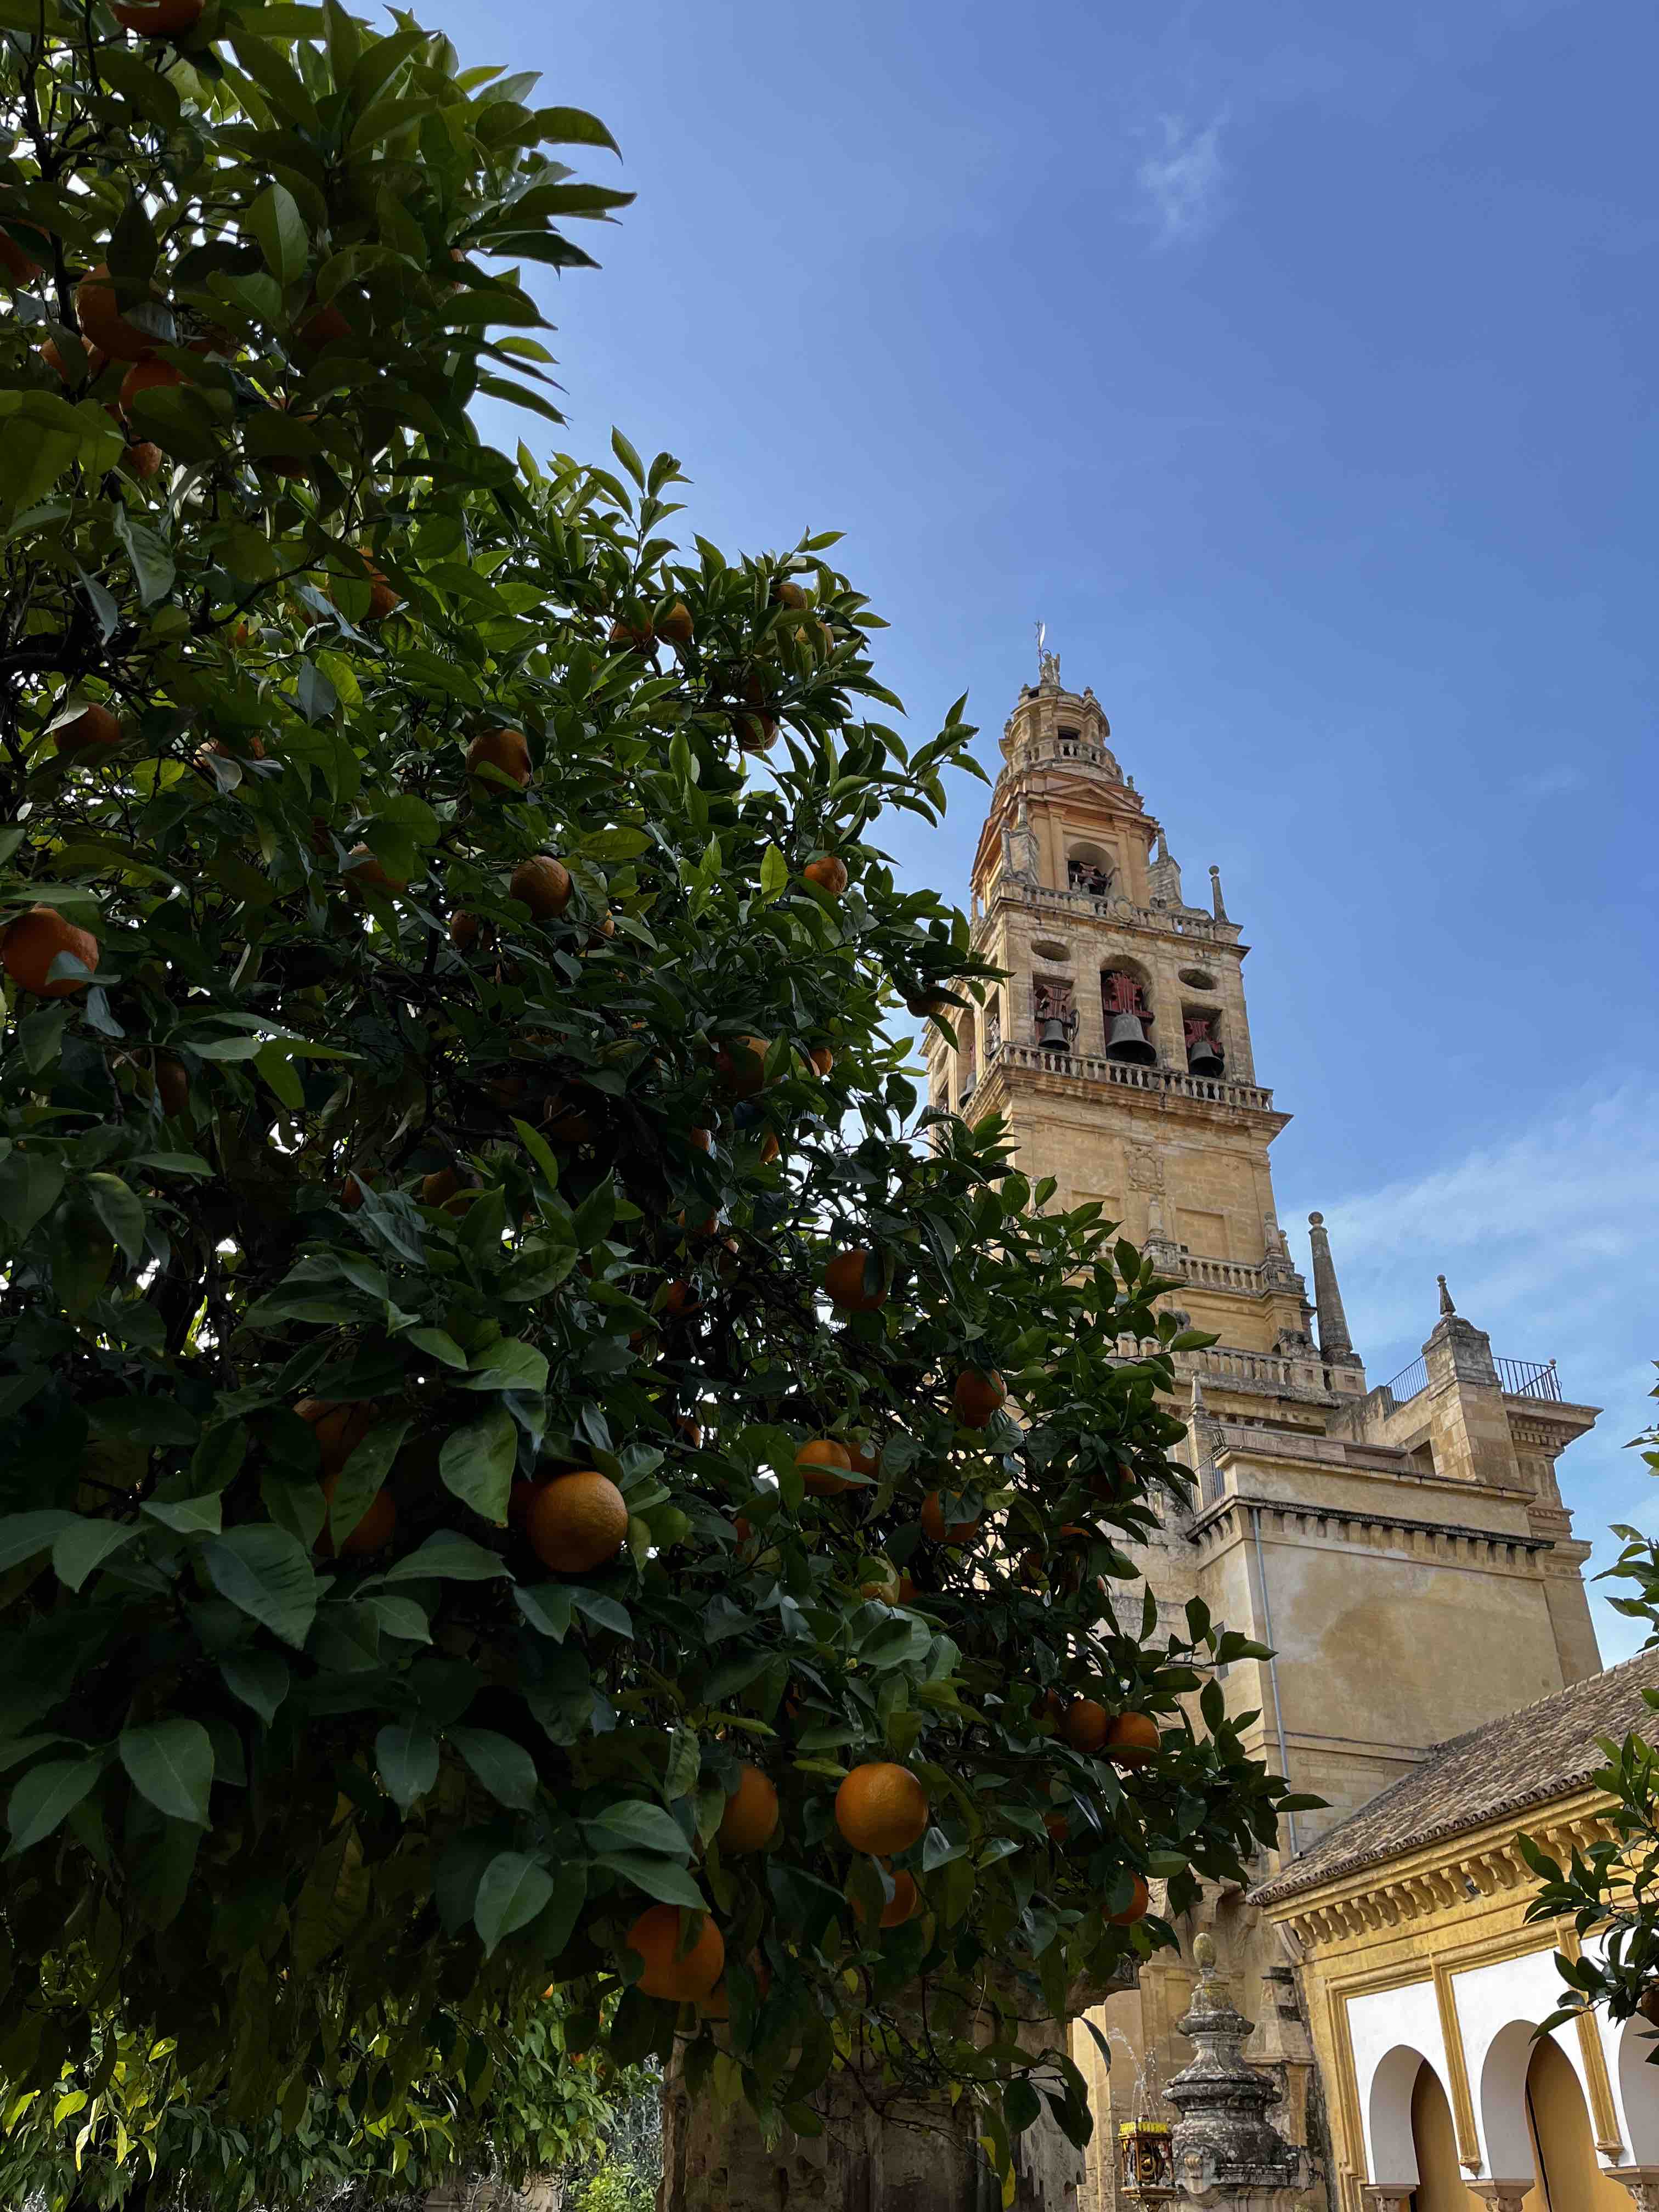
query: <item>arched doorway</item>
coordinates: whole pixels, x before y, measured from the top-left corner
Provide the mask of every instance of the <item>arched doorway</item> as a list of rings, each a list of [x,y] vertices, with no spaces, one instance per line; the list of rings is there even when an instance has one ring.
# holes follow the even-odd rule
[[[1522,2201],[1522,2212],[1630,2212],[1631,2197],[1597,2162],[1589,2116],[1576,2071],[1553,2037],[1544,2037],[1534,2045],[1525,2077],[1525,2105],[1534,2158],[1534,2185]]]
[[[1487,2212],[1487,2207],[1466,2185],[1458,2159],[1452,2114],[1440,2078],[1426,2060],[1419,2066],[1412,2090],[1410,2119],[1419,2178],[1412,2199],[1413,2212]]]

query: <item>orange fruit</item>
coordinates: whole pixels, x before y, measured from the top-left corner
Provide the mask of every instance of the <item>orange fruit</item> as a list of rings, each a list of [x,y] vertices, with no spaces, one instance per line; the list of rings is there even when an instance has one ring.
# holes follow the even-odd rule
[[[666,611],[657,617],[654,625],[656,635],[677,649],[690,646],[695,635],[695,623],[690,611],[683,601],[676,600]]]
[[[1116,1926],[1129,1926],[1146,1916],[1150,1901],[1148,1886],[1144,1877],[1137,1872],[1133,1876],[1133,1890],[1130,1903],[1123,1911],[1106,1916],[1107,1924]]]
[[[434,1207],[441,1206],[456,1195],[462,1187],[460,1176],[453,1168],[446,1168],[423,1176],[421,1188],[421,1203]]]
[[[10,282],[16,284],[27,284],[42,272],[42,263],[34,258],[4,230],[0,230],[0,268]],[[14,217],[12,221],[16,228],[28,231],[32,237],[38,238],[43,249],[48,242],[46,233],[34,225]]]
[[[372,561],[364,560],[371,584],[371,596],[367,619],[375,622],[384,621],[403,603],[403,596]]]
[[[337,1474],[380,1418],[378,1401],[334,1401],[308,1398],[298,1401],[293,1410],[313,1429],[318,1443],[322,1474],[325,1480]]]
[[[786,578],[780,578],[774,580],[771,594],[774,602],[793,611],[804,609],[807,604],[807,593],[799,583]]]
[[[541,1486],[528,1510],[527,1532],[532,1547],[544,1565],[556,1573],[581,1573],[609,1562],[621,1552],[628,1536],[629,1514],[625,1500],[615,1484],[601,1472],[586,1470],[560,1475]]]
[[[1069,1837],[1070,1826],[1068,1816],[1057,1811],[1048,1811],[1042,1815],[1044,1826],[1052,1843],[1057,1846],[1064,1844]]]
[[[1113,1717],[1105,1744],[1106,1755],[1114,1764],[1128,1770],[1151,1763],[1160,1749],[1160,1733],[1157,1721],[1149,1715],[1132,1709]]]
[[[698,2001],[698,2012],[702,2018],[717,2021],[728,2020],[730,2014],[729,1993],[723,1978],[707,1998]]]
[[[122,743],[124,732],[118,716],[107,707],[95,702],[87,705],[76,720],[59,726],[53,736],[57,750],[61,754],[113,747]]]
[[[876,1310],[886,1303],[888,1292],[884,1281],[878,1279],[874,1291],[866,1289],[866,1265],[870,1255],[861,1247],[835,1255],[825,1267],[823,1286],[834,1306],[848,1311],[862,1312]]]
[[[902,1924],[914,1916],[919,1906],[919,1894],[914,1877],[908,1871],[885,1869],[894,1886],[894,1894],[884,1905],[878,1924],[883,1930]],[[855,1917],[862,1923],[866,1917],[862,1905],[856,1898],[853,1901]]]
[[[907,1769],[891,1762],[869,1762],[855,1766],[839,1786],[835,1803],[835,1820],[843,1838],[853,1850],[884,1856],[902,1852],[920,1840],[927,1827],[928,1802],[921,1781]]]
[[[889,1567],[884,1579],[866,1581],[860,1583],[860,1595],[867,1601],[876,1601],[891,1607],[900,1604],[900,1577]]]
[[[834,898],[838,898],[846,890],[849,880],[848,869],[840,858],[825,854],[809,862],[802,872],[805,879],[815,884]]]
[[[169,363],[150,358],[134,362],[124,376],[118,396],[118,404],[125,412],[143,392],[176,386],[185,382],[181,372]]]
[[[155,1091],[164,1113],[170,1118],[186,1111],[189,1097],[189,1082],[188,1073],[183,1063],[175,1058],[167,1056],[157,1059],[155,1074]]]
[[[356,1174],[348,1174],[343,1181],[338,1202],[343,1210],[353,1212],[359,1210],[364,1202],[368,1187]]]
[[[406,881],[391,878],[369,845],[360,842],[351,849],[344,872],[348,888],[358,891],[374,890],[386,895],[404,890],[407,887]]]
[[[367,1556],[382,1550],[389,1544],[395,1531],[397,1518],[396,1504],[386,1488],[382,1487],[375,1492],[360,1519],[337,1547],[340,1556]],[[334,1557],[337,1550],[326,1519],[313,1547],[323,1557]],[[331,1506],[338,1478],[337,1474],[325,1477],[321,1488]]]
[[[872,1478],[878,1473],[881,1447],[872,1440],[865,1443],[854,1442],[847,1444],[849,1467],[854,1473]]]
[[[831,1072],[834,1065],[834,1056],[832,1049],[826,1046],[811,1048],[808,1056],[810,1062],[815,1073],[821,1078],[827,1078]]]
[[[477,944],[483,933],[483,926],[477,915],[458,909],[450,918],[447,933],[452,944],[456,949],[464,952],[472,950]]]
[[[0,965],[19,987],[45,998],[63,998],[86,988],[87,977],[48,977],[52,963],[60,952],[71,954],[88,970],[96,971],[100,951],[93,933],[71,925],[55,908],[37,904],[13,921],[0,939]]]
[[[161,447],[151,441],[139,441],[129,444],[124,455],[125,465],[140,482],[149,482],[157,474],[163,464],[164,456]]]
[[[468,744],[465,765],[476,776],[487,769],[495,770],[522,789],[532,781],[532,770],[527,742],[522,732],[504,726],[481,731]],[[480,785],[499,789],[491,778],[482,778]]]
[[[750,1035],[731,1040],[719,1048],[716,1056],[716,1072],[722,1086],[738,1097],[754,1096],[763,1085],[766,1079],[764,1063],[769,1048],[767,1041]]]
[[[702,2000],[710,1995],[720,1979],[725,1966],[725,1941],[711,1917],[703,1915],[702,1929],[680,1956],[686,1908],[659,1903],[642,1912],[628,1930],[623,1947],[643,1960],[643,1969],[636,1985],[644,1994],[680,2002]]]
[[[806,1492],[817,1496],[836,1496],[856,1486],[841,1479],[841,1472],[850,1469],[850,1457],[845,1447],[834,1438],[818,1438],[802,1446],[797,1454],[795,1465],[802,1473]]]
[[[118,308],[115,289],[106,264],[100,264],[79,281],[75,291],[74,304],[78,327],[88,345],[124,362],[139,362],[153,354],[160,340],[128,321]]]
[[[1085,1697],[1073,1699],[1067,1707],[1060,1727],[1066,1743],[1074,1750],[1090,1755],[1097,1754],[1105,1747],[1110,1726],[1110,1717],[1099,1702]]]
[[[923,1502],[921,1516],[923,1532],[933,1543],[955,1547],[962,1546],[975,1540],[981,1525],[977,1517],[946,1522],[939,1492],[933,1491],[928,1492]]]
[[[204,11],[204,0],[111,0],[112,12],[125,28],[150,37],[175,36],[195,27]]]
[[[953,1392],[952,1403],[958,1421],[966,1427],[982,1430],[1004,1404],[1007,1393],[1001,1378],[994,1370],[987,1371],[968,1369],[958,1376]]]
[[[742,1766],[737,1789],[729,1797],[717,1832],[721,1849],[729,1855],[748,1853],[762,1850],[775,1831],[779,1818],[779,1797],[774,1784],[762,1770],[750,1763]]]
[[[300,326],[298,335],[303,343],[315,351],[321,349],[326,343],[353,336],[352,326],[342,310],[331,302],[315,309]]]
[[[521,862],[514,871],[508,886],[512,897],[526,906],[536,919],[543,920],[563,915],[569,902],[573,884],[568,870],[557,859],[544,854]]]
[[[632,622],[619,617],[613,622],[609,635],[610,645],[644,653],[650,651],[654,642],[654,632],[648,616]]]
[[[760,1162],[762,1165],[769,1165],[779,1157],[781,1147],[779,1139],[775,1132],[767,1130],[762,1141],[760,1151]]]
[[[741,750],[751,753],[768,751],[775,741],[779,727],[778,718],[770,714],[752,715],[739,714],[733,715],[733,729]]]
[[[692,1285],[682,1279],[670,1283],[661,1310],[672,1318],[684,1318],[697,1310],[701,1303]]]
[[[928,1017],[943,1020],[956,1010],[950,1000],[941,993],[902,994],[902,1002],[908,1012],[916,1017]]]

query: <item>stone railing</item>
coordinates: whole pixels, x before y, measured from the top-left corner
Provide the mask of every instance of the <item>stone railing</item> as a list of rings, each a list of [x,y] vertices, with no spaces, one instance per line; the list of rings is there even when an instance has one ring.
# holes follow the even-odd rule
[[[1194,1075],[1177,1069],[1142,1066],[1101,1056],[1048,1051],[1005,1042],[988,1052],[986,1073],[999,1064],[1077,1079],[1107,1082],[1123,1087],[1260,1111],[1273,1111],[1273,1093],[1269,1088]]]
[[[1234,925],[1220,923],[1202,910],[1183,908],[1141,908],[1119,897],[1024,884],[1003,872],[992,884],[987,906],[1005,899],[1036,911],[1051,911],[1059,915],[1085,914],[1213,942],[1226,942],[1237,934]]]
[[[1263,1269],[1260,1266],[1201,1257],[1182,1252],[1175,1262],[1186,1280],[1198,1285],[1215,1289],[1243,1291],[1251,1294],[1260,1294],[1264,1288]]]

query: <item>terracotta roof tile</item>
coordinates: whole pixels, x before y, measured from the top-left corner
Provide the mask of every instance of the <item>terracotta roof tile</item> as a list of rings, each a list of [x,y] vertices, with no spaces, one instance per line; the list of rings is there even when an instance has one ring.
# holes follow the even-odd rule
[[[1567,1689],[1428,1749],[1423,1764],[1344,1820],[1249,1894],[1253,1902],[1268,1904],[1584,1786],[1605,1763],[1595,1738],[1620,1738],[1633,1729],[1659,1736],[1659,1717],[1643,1698],[1644,1689],[1659,1690],[1659,1647],[1571,1685]]]

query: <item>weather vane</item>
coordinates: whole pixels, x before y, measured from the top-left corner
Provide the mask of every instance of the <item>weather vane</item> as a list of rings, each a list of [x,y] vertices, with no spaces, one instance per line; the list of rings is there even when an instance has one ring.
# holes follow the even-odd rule
[[[1046,637],[1046,623],[1039,619],[1034,625],[1036,635],[1037,656],[1040,668],[1043,659]]]

